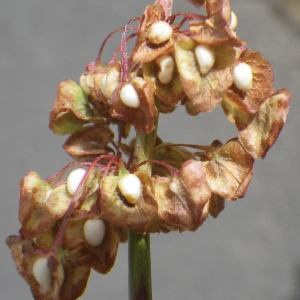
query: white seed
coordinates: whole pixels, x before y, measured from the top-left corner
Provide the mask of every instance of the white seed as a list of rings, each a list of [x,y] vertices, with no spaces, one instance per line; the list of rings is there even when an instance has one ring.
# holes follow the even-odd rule
[[[93,83],[92,76],[90,75],[86,75],[83,73],[80,77],[80,85],[81,87],[87,95],[91,94],[91,90],[93,87]]]
[[[129,203],[133,204],[133,205],[137,203],[141,195],[141,182],[139,178],[136,175],[132,174],[127,174],[120,179],[118,183],[118,186],[122,195],[124,196]]]
[[[238,20],[236,15],[232,10],[231,12],[231,21],[229,27],[230,30],[234,30],[236,28],[238,24]]]
[[[162,43],[168,40],[172,35],[173,31],[171,27],[167,22],[163,21],[160,21],[153,23],[150,27],[148,35],[148,38],[151,43],[158,44]]]
[[[174,61],[171,55],[163,55],[155,60],[155,62],[158,66],[159,67],[158,78],[160,82],[164,84],[168,84],[172,80],[174,69]]]
[[[198,45],[195,49],[195,53],[200,69],[200,71],[201,75],[205,75],[210,71],[213,66],[215,62],[215,53],[213,49],[207,46],[203,45]]]
[[[171,181],[171,183],[169,185],[170,190],[174,193],[176,194],[180,194],[180,191],[178,186],[176,182],[175,181]]]
[[[120,94],[120,98],[123,103],[124,104],[129,107],[136,108],[138,108],[140,105],[140,101],[137,93],[132,84],[126,83],[121,89]]]
[[[251,68],[248,64],[244,62],[240,62],[234,67],[233,74],[233,78],[235,86],[239,89],[245,92],[249,91],[251,89],[253,80],[253,73]]]
[[[73,170],[68,176],[66,185],[67,187],[67,191],[70,193],[68,194],[74,195],[81,181],[85,174],[86,170],[81,168],[80,168]]]
[[[115,90],[119,85],[119,83],[121,75],[120,69],[116,66],[109,68],[106,74],[105,78],[103,82],[104,86],[102,90],[101,90],[104,94],[106,97],[110,97]]]
[[[50,290],[52,285],[52,278],[51,273],[47,265],[47,261],[48,261],[47,257],[40,257],[34,262],[33,267],[33,274],[37,282],[43,287],[47,290]]]
[[[103,94],[103,95],[107,97],[106,85],[107,79],[107,74],[104,74],[101,79],[100,85],[100,89]]]
[[[105,224],[103,220],[99,219],[89,219],[85,222],[83,230],[84,236],[84,237],[89,245],[93,246],[97,246],[101,244],[105,235]]]

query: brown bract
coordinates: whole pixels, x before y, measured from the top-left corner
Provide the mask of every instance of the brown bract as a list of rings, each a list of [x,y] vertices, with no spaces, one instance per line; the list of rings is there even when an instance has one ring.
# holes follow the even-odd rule
[[[21,276],[26,280],[30,287],[34,299],[39,300],[44,300],[42,299],[51,300],[51,299],[58,300],[59,298],[59,290],[64,277],[64,273],[62,268],[53,267],[51,268],[54,274],[52,274],[52,286],[50,290],[42,286],[37,282],[33,273],[33,268],[34,262],[39,258],[45,256],[46,258],[46,254],[41,255],[41,254],[36,252],[39,248],[37,244],[31,239],[26,240],[19,236],[10,236],[5,240],[10,249],[18,271]],[[55,273],[59,275],[54,280],[54,276]]]
[[[139,34],[136,43],[135,47],[132,52],[132,58],[133,62],[139,64],[151,61],[158,57],[168,53],[172,52],[173,46],[173,40],[172,38],[160,44],[155,44],[151,43],[148,39],[148,35],[150,27],[152,24],[158,21],[165,21],[165,14],[164,9],[160,3],[156,3],[148,6],[147,7],[140,21],[138,29]],[[170,24],[171,27],[174,27],[174,25]]]
[[[251,49],[246,49],[248,50],[243,51],[239,58],[237,63],[242,62],[247,63],[251,67],[253,74],[253,80],[251,89],[247,92],[243,92],[233,85],[228,91],[225,96],[226,101],[231,105],[238,109],[247,113],[253,114],[257,112],[262,104],[270,97],[273,92],[273,83],[274,79],[272,67],[269,63],[259,52],[255,51],[251,51]]]
[[[153,159],[158,160],[156,161],[164,162],[179,170],[185,161],[189,160],[194,159],[194,158],[193,154],[184,148],[179,146],[176,146],[171,143],[162,143],[157,146],[155,150]],[[168,177],[170,173],[170,171],[165,167],[161,165],[157,164],[153,164],[152,173],[152,175],[166,176]]]
[[[126,106],[121,100],[119,96],[113,97],[110,103],[111,107],[111,115],[115,118],[130,124],[134,126],[137,132],[143,134],[147,134],[152,131],[155,127],[155,122],[157,118],[158,114],[154,99],[153,91],[153,87],[148,82],[141,78],[135,77],[131,82],[138,95],[140,101],[140,105],[138,108],[134,108]]]
[[[205,166],[207,175],[206,177],[212,192],[228,200],[234,200],[244,196],[253,174],[254,164],[254,159],[244,148],[242,144],[236,138],[229,141],[223,146],[217,150],[212,155],[212,159],[203,163]]]
[[[114,139],[114,135],[110,128],[106,125],[90,125],[84,127],[71,135],[66,141],[63,146],[66,152],[75,158],[85,157],[90,156],[98,156],[112,151],[113,150],[106,145]]]
[[[86,260],[94,270],[102,274],[106,274],[110,271],[114,264],[116,256],[119,243],[119,238],[115,229],[109,222],[105,222],[105,234],[103,239],[100,245],[96,246],[92,246],[87,243],[84,237],[83,232],[84,223],[88,220],[84,218],[78,219],[70,218],[64,232],[63,242],[63,246],[66,251],[70,252],[77,251],[77,249],[81,247],[85,250],[85,258]]]
[[[18,271],[28,283],[35,300],[58,300],[62,299],[71,300],[76,299],[84,292],[90,272],[90,266],[84,261],[81,249],[77,249],[77,251],[67,253],[61,249],[60,253],[50,254],[45,254],[49,249],[49,244],[51,245],[53,240],[51,232],[46,232],[34,240],[30,239],[25,240],[18,236],[9,236],[6,241],[10,249]],[[52,283],[50,289],[44,287],[37,282],[35,277],[33,274],[33,266],[36,260],[41,257],[45,257],[49,260],[47,266],[51,274]]]
[[[289,102],[291,98],[290,91],[283,89],[278,91],[263,103],[258,112],[254,115],[245,113],[231,106],[225,102],[222,105],[225,112],[229,117],[231,119],[233,119],[238,129],[239,137],[245,148],[254,158],[264,158],[269,150],[277,139],[286,120],[289,109]]]
[[[105,121],[100,117],[94,115],[91,109],[86,95],[80,86],[78,86],[75,82],[71,80],[67,80],[60,83],[58,87],[57,94],[54,104],[54,106],[50,114],[50,121],[49,126],[52,131],[57,134],[71,134],[75,132],[81,128],[85,123],[93,122],[94,123],[102,123]]]
[[[189,2],[193,4],[197,7],[198,7],[204,4],[205,0],[186,0]]]
[[[227,23],[225,24],[229,24],[231,20],[231,9],[230,5],[229,0],[206,0],[204,6],[207,12],[208,17],[212,17],[214,15],[221,15],[224,20]]]
[[[177,107],[177,103],[184,98],[185,94],[181,83],[180,76],[176,67],[176,65],[173,74],[172,80],[167,84],[162,84],[158,78],[159,69],[153,60],[152,62],[146,63],[143,64],[143,76],[146,80],[151,82],[154,86],[154,92],[157,97],[162,103],[167,105],[173,107],[173,111]],[[170,54],[174,60],[174,53]]]
[[[157,213],[157,205],[154,194],[154,190],[152,182],[146,171],[139,171],[135,174],[140,179],[142,187],[142,192],[140,197],[135,205],[129,204],[121,193],[118,187],[118,183],[121,177],[110,175],[102,178],[100,183],[101,187],[101,196],[99,202],[101,210],[101,217],[116,226],[121,227],[127,227],[139,234],[145,234],[148,226]]]
[[[204,21],[192,21],[189,23],[191,34],[191,38],[196,42],[202,45],[210,45],[214,46],[227,44],[232,46],[239,47],[245,43],[238,38],[235,32],[230,29],[229,28],[231,20],[231,9],[228,0],[213,0],[211,1],[206,1],[205,6],[208,16],[208,18]]]
[[[210,215],[214,218],[216,218],[219,214],[225,207],[225,199],[216,194],[212,193],[211,197],[208,203],[208,210]]]
[[[97,103],[107,104],[107,98],[112,94],[114,90],[118,87],[121,76],[121,63],[118,61],[111,65],[100,69],[97,66],[97,69],[93,70],[91,74],[87,75],[91,77],[92,86],[90,95],[89,99],[97,108]],[[98,112],[101,113],[101,111]]]
[[[220,103],[228,89],[232,85],[233,80],[231,67],[235,59],[235,50],[230,46],[214,47],[216,58],[215,63],[212,69],[204,76],[201,75],[196,57],[194,51],[197,45],[193,40],[183,35],[178,35],[175,45],[175,54],[176,62],[182,85],[186,95],[192,103],[192,109],[191,114],[196,114],[200,112],[207,112],[212,110]]]
[[[170,178],[162,177],[154,177],[155,191],[155,195],[158,205],[158,216],[174,230],[174,227],[181,232],[187,230],[194,231],[207,219],[208,211],[204,208],[211,196],[211,191],[207,181],[206,180],[206,172],[201,162],[190,160],[183,164],[178,175]]]
[[[33,238],[38,234],[47,231],[54,225],[56,221],[64,215],[70,203],[71,199],[70,195],[67,194],[66,185],[61,185],[53,189],[49,184],[42,180],[36,172],[30,172],[21,180],[20,185],[19,220],[22,226],[20,230],[21,235],[27,238]]]

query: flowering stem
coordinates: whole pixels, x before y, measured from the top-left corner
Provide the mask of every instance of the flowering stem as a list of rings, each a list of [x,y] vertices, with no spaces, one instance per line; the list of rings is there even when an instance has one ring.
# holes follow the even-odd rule
[[[129,233],[129,300],[151,300],[152,298],[151,268],[150,243],[150,234],[148,233],[143,236],[139,235],[134,232],[130,230]]]
[[[150,245],[150,234],[148,233],[143,236],[137,234],[129,229],[128,253],[129,265],[129,300],[151,300],[152,298],[151,266]],[[152,158],[155,146],[156,136],[156,129],[146,135],[137,134],[135,142],[134,153],[134,166],[144,161]],[[139,168],[147,171],[151,176],[152,164],[149,162]]]

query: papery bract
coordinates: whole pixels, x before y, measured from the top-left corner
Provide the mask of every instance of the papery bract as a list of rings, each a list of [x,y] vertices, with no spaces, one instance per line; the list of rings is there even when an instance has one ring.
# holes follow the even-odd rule
[[[194,231],[206,220],[208,213],[204,208],[211,196],[211,191],[206,179],[206,172],[204,167],[201,162],[193,161],[191,160],[184,163],[180,170],[179,174],[170,178],[158,177],[154,178],[155,188],[155,194],[158,204],[158,216],[165,222],[176,228],[180,231],[189,230]]]
[[[20,193],[19,216],[19,220],[22,226],[20,232],[25,238],[33,238],[38,234],[47,231],[54,225],[57,220],[63,216],[69,205],[71,198],[67,193],[65,184],[59,186],[53,189],[50,185],[41,179],[38,174],[30,171],[20,183],[21,189]]]
[[[142,192],[140,198],[135,205],[129,204],[119,190],[118,185],[120,178],[119,176],[115,176],[109,175],[101,179],[101,196],[99,202],[102,218],[120,227],[127,227],[139,234],[145,234],[148,226],[153,217],[157,214],[157,203],[155,199],[153,186],[149,175],[144,171],[140,171],[134,174],[141,180],[142,188]]]
[[[255,158],[264,158],[269,150],[277,139],[286,120],[289,109],[289,102],[291,98],[290,91],[283,89],[278,91],[263,103],[258,112],[254,115],[245,113],[228,104],[225,100],[222,105],[223,109],[230,119],[234,121],[238,129],[240,139],[246,150]]]
[[[197,112],[208,112],[215,108],[222,100],[229,87],[232,85],[233,79],[231,69],[231,65],[233,64],[235,57],[235,52],[232,47],[227,47],[215,48],[216,61],[214,66],[207,75],[202,76],[199,69],[197,60],[194,52],[196,45],[191,39],[180,34],[175,44],[175,54],[176,62],[182,85],[185,93],[193,105],[193,109]]]
[[[81,87],[71,80],[67,80],[60,83],[58,87],[56,99],[52,110],[50,116],[50,122],[49,126],[52,131],[57,134],[70,134],[75,132],[81,128],[84,124],[90,122],[102,123],[105,121],[100,117],[94,115],[89,105],[87,97]]]
[[[244,196],[253,174],[254,160],[252,156],[248,153],[237,139],[232,139],[219,149],[215,151],[211,160],[204,163],[207,175],[206,177],[212,192],[228,200],[234,200]]]
[[[111,130],[108,126],[104,125],[100,125],[94,124],[96,125],[92,125],[86,126],[72,134],[66,141],[63,146],[66,152],[75,158],[85,157],[92,156],[98,156],[112,151],[113,150],[106,145],[113,140],[114,136],[113,132]]]
[[[244,92],[233,86],[229,89],[225,96],[226,101],[231,105],[244,112],[253,114],[257,112],[262,104],[270,97],[273,92],[273,71],[268,61],[258,52],[247,49],[241,54],[239,58],[239,62],[243,62],[248,64],[251,68],[253,73],[253,81],[251,89],[247,92]]]

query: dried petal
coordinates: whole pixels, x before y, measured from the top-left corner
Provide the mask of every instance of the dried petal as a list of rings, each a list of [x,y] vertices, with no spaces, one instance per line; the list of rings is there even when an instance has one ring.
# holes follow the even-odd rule
[[[224,95],[233,82],[232,73],[230,68],[234,61],[235,57],[235,52],[232,47],[227,47],[215,48],[216,61],[214,66],[206,76],[202,76],[199,69],[197,60],[194,51],[197,45],[192,40],[187,37],[180,35],[175,45],[175,55],[178,71],[179,72],[183,88],[187,96],[193,104],[193,109],[199,112],[206,112],[210,111],[220,103]]]
[[[157,147],[156,147],[153,159],[164,162],[174,167],[175,168],[180,169],[184,162],[188,160],[194,159],[194,158],[193,154],[184,148],[179,146],[175,146],[171,143],[162,143]],[[154,164],[153,166],[152,173],[154,175],[164,176],[168,176],[170,174],[169,170],[162,166],[158,164]]]
[[[155,127],[154,123],[157,117],[157,111],[154,100],[153,91],[150,84],[141,78],[135,78],[132,80],[132,84],[138,95],[140,102],[140,107],[136,108],[129,107],[124,104],[119,97],[115,99],[111,102],[111,113],[112,117],[116,118],[125,122],[132,124],[135,128],[137,132],[144,134],[151,132]]]
[[[85,249],[85,254],[86,263],[89,263],[92,268],[101,274],[105,274],[109,272],[113,266],[115,261],[116,256],[119,243],[119,238],[113,226],[109,222],[104,221],[105,225],[105,234],[102,241],[99,245],[95,246],[90,245],[86,240],[84,236],[84,226],[87,220],[88,219],[83,218],[79,219],[75,219],[71,218],[68,222],[66,229],[64,233],[63,241],[63,245],[66,250],[70,252],[73,252],[80,247],[79,246]]]
[[[207,217],[208,213],[204,208],[211,196],[211,192],[208,184],[206,180],[206,172],[201,162],[193,161],[191,160],[184,163],[180,170],[179,175],[171,178],[159,177],[155,177],[155,194],[158,204],[158,216],[165,222],[173,226],[181,231],[188,230],[194,231],[204,222]]]
[[[208,203],[208,207],[209,213],[212,217],[216,218],[219,214],[225,207],[225,202],[224,198],[221,197],[213,193]]]
[[[193,40],[200,44],[216,46],[217,45],[230,45],[236,47],[242,46],[245,43],[239,39],[234,31],[230,27],[232,18],[230,5],[228,0],[214,0],[210,1],[205,1],[205,8],[209,17],[204,21],[199,22],[195,21],[190,22],[190,30],[192,34],[191,36]]]
[[[172,74],[172,80],[168,83],[162,83],[159,77],[160,67],[159,69],[158,63],[153,62],[143,64],[143,76],[147,81],[152,83],[154,87],[154,92],[157,97],[163,104],[173,106],[172,112],[176,107],[178,102],[183,99],[185,94],[181,83],[180,76],[175,65],[174,70]],[[168,57],[172,57],[174,60],[173,54],[169,54]]]
[[[104,125],[91,125],[84,127],[80,130],[72,134],[66,141],[63,146],[66,152],[72,156],[72,157],[77,158],[88,156],[98,156],[109,152],[112,150],[106,145],[113,140],[114,136],[113,132],[111,130],[108,126]]]
[[[229,141],[215,152],[212,159],[210,161],[204,162],[207,174],[207,180],[212,191],[214,193],[228,200],[234,200],[244,196],[253,174],[254,162],[253,158],[244,148],[237,138],[236,138]]]
[[[64,184],[59,186],[54,189],[40,178],[38,174],[34,172],[30,172],[21,180],[20,187],[19,221],[22,225],[20,232],[25,238],[32,238],[41,233],[50,229],[59,218],[63,216],[69,205],[71,199],[66,190],[66,185]]]
[[[49,126],[52,131],[57,134],[70,134],[75,132],[81,128],[85,123],[90,122],[102,123],[105,121],[103,119],[94,115],[91,109],[86,95],[82,88],[75,83],[71,80],[67,80],[60,83],[58,87],[57,94],[53,109],[50,114],[50,121]]]
[[[286,121],[287,115],[289,111],[289,102],[291,98],[290,91],[283,89],[276,92],[273,96],[263,103],[258,112],[254,115],[248,115],[241,113],[235,109],[233,117],[239,132],[239,138],[248,152],[255,158],[264,158],[269,150],[277,139]]]
[[[189,2],[193,4],[197,7],[198,7],[204,4],[205,2],[205,0],[186,0]]]
[[[155,60],[158,57],[171,52],[173,48],[173,40],[174,39],[170,38],[158,44],[151,41],[151,26],[155,23],[162,21],[172,30],[172,26],[165,22],[165,14],[164,9],[160,3],[157,2],[148,6],[147,7],[140,21],[139,28],[139,35],[135,47],[132,52],[132,59],[134,62],[139,64]],[[150,34],[150,40],[149,37],[149,32]]]
[[[227,25],[230,22],[231,18],[231,9],[230,5],[229,0],[209,0],[205,2],[205,8],[207,12],[208,17],[210,17],[214,15],[221,15],[222,17],[226,22]]]
[[[225,98],[228,103],[236,108],[245,112],[253,114],[257,112],[262,104],[270,97],[273,92],[273,72],[272,68],[267,60],[258,52],[247,49],[240,56],[238,64],[242,63],[246,63],[252,69],[253,79],[251,87],[248,92],[244,92],[233,85],[230,90],[226,93]]]
[[[56,256],[43,254],[43,249],[39,248],[38,244],[32,240],[25,240],[18,236],[9,236],[6,241],[7,244],[11,250],[12,255],[17,267],[19,273],[27,282],[30,286],[31,291],[33,295],[34,299],[41,300],[49,300],[53,299],[56,300],[60,299],[60,291],[61,287],[64,283],[65,273],[62,265],[60,259]],[[36,279],[34,273],[34,265],[37,260],[42,257],[47,258],[47,266],[50,272],[51,276],[51,286],[46,287],[40,284]],[[71,300],[81,295],[70,293],[70,295],[62,299]]]
[[[153,219],[157,212],[157,204],[155,198],[151,180],[148,174],[142,170],[134,174],[141,180],[142,190],[141,196],[135,205],[130,204],[121,193],[118,187],[120,177],[116,176],[108,176],[101,179],[101,195],[99,203],[101,210],[102,217],[115,226],[122,227],[128,227],[139,234],[144,234],[151,220]]]

